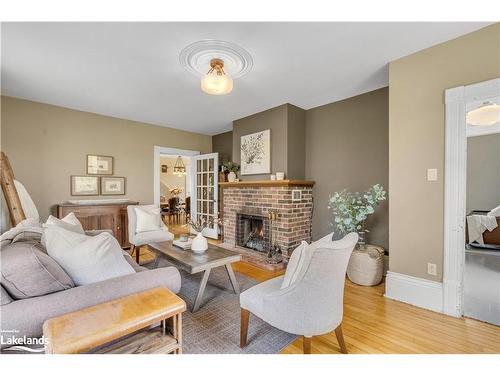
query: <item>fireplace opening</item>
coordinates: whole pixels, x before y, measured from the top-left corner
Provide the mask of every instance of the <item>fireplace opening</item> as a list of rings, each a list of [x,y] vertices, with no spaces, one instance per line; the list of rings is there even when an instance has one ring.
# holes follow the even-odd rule
[[[237,214],[236,243],[239,246],[254,250],[260,252],[266,252],[269,250],[270,238],[270,231],[267,217],[259,216],[260,215]]]

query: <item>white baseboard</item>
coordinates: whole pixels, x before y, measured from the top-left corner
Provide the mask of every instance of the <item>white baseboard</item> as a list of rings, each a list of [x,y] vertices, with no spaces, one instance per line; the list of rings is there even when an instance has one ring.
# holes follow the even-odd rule
[[[442,283],[423,279],[389,271],[388,270],[386,280],[386,288],[385,297],[403,302],[427,309],[442,313],[443,311],[443,288]]]

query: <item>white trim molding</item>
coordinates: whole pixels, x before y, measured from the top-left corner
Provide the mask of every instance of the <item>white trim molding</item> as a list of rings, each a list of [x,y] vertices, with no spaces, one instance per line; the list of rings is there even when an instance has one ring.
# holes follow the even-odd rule
[[[445,170],[444,229],[443,288],[443,313],[458,317],[463,315],[463,280],[465,257],[466,177],[467,167],[467,136],[466,113],[467,107],[475,103],[500,96],[500,78],[478,83],[473,85],[456,87],[445,91],[446,118],[445,127]]]
[[[443,266],[443,312],[449,315],[456,316],[462,316],[462,279],[465,254],[465,238],[464,227],[465,223],[466,155],[467,140],[466,133],[465,86],[446,90],[445,95],[446,112],[445,135],[445,167],[444,188],[445,192],[444,203],[444,243]]]
[[[386,286],[385,297],[420,307],[438,312],[443,312],[443,287],[442,283],[388,271],[386,279]]]
[[[179,149],[159,146],[154,146],[154,161],[153,165],[154,169],[154,182],[153,180],[154,188],[154,192],[153,200],[155,205],[159,206],[160,202],[160,154],[169,155],[176,155],[185,156],[189,157],[199,155],[200,153],[199,151]]]

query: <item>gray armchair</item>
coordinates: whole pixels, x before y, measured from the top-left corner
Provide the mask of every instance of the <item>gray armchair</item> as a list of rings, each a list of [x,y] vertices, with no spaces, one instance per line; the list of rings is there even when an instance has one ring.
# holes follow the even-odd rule
[[[250,312],[275,327],[290,333],[304,336],[304,353],[311,353],[311,340],[313,336],[325,334],[334,330],[342,352],[347,353],[343,337],[341,325],[343,317],[343,297],[346,271],[350,256],[358,238],[357,233],[351,233],[338,241],[321,242],[317,248],[313,250],[309,263],[303,265],[296,281],[289,286],[281,289],[284,276],[278,277],[257,285],[247,290],[240,295],[241,316],[241,327],[240,346],[244,347],[247,342],[247,335]]]

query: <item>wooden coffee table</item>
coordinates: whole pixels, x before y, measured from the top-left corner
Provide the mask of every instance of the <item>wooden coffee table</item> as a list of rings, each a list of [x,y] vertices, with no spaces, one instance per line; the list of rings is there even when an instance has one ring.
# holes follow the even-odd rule
[[[166,288],[161,287],[148,290],[80,310],[47,320],[43,326],[43,333],[48,342],[45,348],[46,353],[57,354],[72,354],[92,351],[94,353],[138,353],[142,354],[151,353],[182,353],[182,314],[186,309],[186,304],[182,299]],[[157,323],[161,323],[161,327],[145,329]]]
[[[197,254],[189,250],[184,250],[173,245],[172,241],[165,241],[167,242],[153,243],[148,245],[149,249],[158,255],[164,257],[176,266],[191,274],[203,272],[203,275],[194,304],[192,308],[192,312],[196,312],[200,306],[210,273],[211,269],[224,266],[227,272],[233,291],[239,295],[239,286],[230,263],[241,261],[241,255],[235,252],[210,244],[206,252],[202,254]]]

